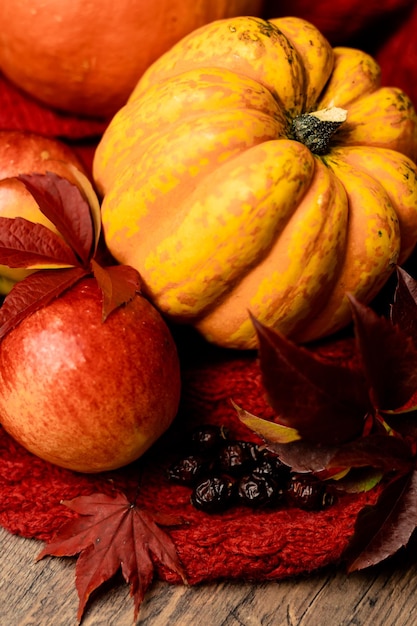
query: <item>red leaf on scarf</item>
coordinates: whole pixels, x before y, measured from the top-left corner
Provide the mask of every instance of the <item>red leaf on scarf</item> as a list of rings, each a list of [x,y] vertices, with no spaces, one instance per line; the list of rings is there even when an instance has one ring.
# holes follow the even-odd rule
[[[79,605],[77,617],[80,623],[87,602],[92,592],[109,579],[121,568],[124,579],[130,584],[131,595],[134,599],[134,620],[136,621],[142,601],[153,580],[155,567],[154,559],[178,574],[186,582],[184,573],[173,542],[168,534],[159,527],[167,521],[169,525],[178,524],[181,520],[164,520],[160,522],[149,512],[128,501],[125,495],[117,491],[114,497],[97,493],[87,496],[82,496],[62,503],[80,515],[64,524],[55,537],[46,546],[37,557],[38,561],[46,556],[73,556],[79,554],[76,566],[76,586],[79,597]]]
[[[393,324],[401,328],[411,338],[417,347],[417,281],[410,276],[403,268],[397,268],[397,284],[394,296],[394,301],[390,310],[390,318]]]
[[[365,506],[359,514],[355,524],[355,532],[344,554],[344,558],[348,563],[348,568],[350,572],[362,569],[376,564],[396,553],[401,548],[406,546],[412,534],[417,527],[417,472],[413,471],[406,474],[400,474],[387,484],[374,506]]]
[[[253,320],[258,335],[260,368],[268,402],[276,413],[277,435],[274,440],[273,432],[274,426],[268,425],[268,438],[278,444],[290,445],[295,449],[301,445],[295,440],[289,444],[282,440],[280,430],[283,426],[295,430],[302,441],[317,444],[329,455],[329,448],[361,440],[361,457],[364,453],[363,440],[367,416],[382,417],[396,430],[396,417],[417,392],[417,346],[408,332],[411,322],[406,324],[406,319],[417,315],[417,305],[412,296],[413,281],[409,276],[408,282],[402,281],[397,290],[397,302],[391,307],[394,318],[403,320],[406,329],[377,314],[369,307],[350,297],[354,322],[354,328],[360,367],[351,368],[347,365],[326,362],[310,350],[296,344],[276,331]],[[249,419],[242,413],[243,419],[249,425],[261,426],[259,420]],[[375,456],[375,451],[371,445],[370,459]]]
[[[412,338],[399,325],[395,325],[389,320],[379,316],[370,308],[351,297],[352,310],[354,319],[355,333],[372,404],[376,410],[384,411],[392,409],[398,409],[408,402],[417,389],[417,351]],[[413,314],[417,312],[416,306]]]
[[[258,335],[260,367],[268,401],[277,414],[279,423],[297,430],[302,438],[325,445],[331,445],[348,440],[362,432],[365,417],[370,407],[370,403],[364,378],[361,374],[347,367],[322,362],[315,354],[305,348],[299,346],[278,332],[263,325],[254,318],[253,322]]]

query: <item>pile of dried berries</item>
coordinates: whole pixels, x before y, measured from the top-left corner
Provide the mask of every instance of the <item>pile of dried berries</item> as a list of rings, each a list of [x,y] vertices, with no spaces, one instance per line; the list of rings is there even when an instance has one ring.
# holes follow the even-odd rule
[[[207,513],[216,513],[221,512],[234,505],[244,505],[252,508],[282,506],[293,506],[309,510],[319,510],[331,505],[334,501],[334,496],[325,483],[311,475],[292,472],[290,468],[281,462],[277,455],[256,443],[232,439],[225,428],[207,424],[197,428],[189,434],[180,457],[169,466],[167,475],[170,481],[188,486],[192,489],[191,502],[194,507]]]

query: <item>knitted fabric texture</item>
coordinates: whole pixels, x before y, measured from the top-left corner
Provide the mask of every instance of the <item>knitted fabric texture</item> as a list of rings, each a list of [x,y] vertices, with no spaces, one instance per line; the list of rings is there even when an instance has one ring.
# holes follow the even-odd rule
[[[183,371],[183,398],[180,412],[172,428],[142,460],[118,471],[99,475],[84,475],[58,468],[35,457],[22,448],[0,429],[0,524],[13,533],[44,540],[50,539],[65,520],[76,515],[60,502],[95,492],[111,494],[116,487],[127,494],[134,493],[141,475],[138,504],[152,511],[180,517],[185,523],[170,531],[190,584],[221,579],[239,579],[268,580],[297,575],[338,562],[352,534],[358,510],[376,499],[376,493],[342,496],[336,503],[323,511],[307,512],[297,508],[253,509],[238,506],[222,514],[210,515],[199,511],[190,505],[190,488],[170,483],[166,477],[166,471],[185,432],[199,423],[212,423],[226,426],[234,438],[257,439],[237,418],[231,399],[251,412],[267,417],[271,416],[271,410],[265,401],[257,360],[254,355],[237,356],[215,351],[205,362],[192,366],[188,362]],[[159,565],[158,575],[163,580],[179,582],[175,574]]]

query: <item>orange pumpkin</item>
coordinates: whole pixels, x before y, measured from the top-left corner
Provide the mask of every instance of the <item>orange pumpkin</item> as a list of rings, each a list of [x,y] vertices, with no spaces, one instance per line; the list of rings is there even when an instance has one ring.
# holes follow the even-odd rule
[[[50,106],[77,114],[99,117],[110,117],[124,104],[137,81],[147,67],[182,37],[201,25],[216,19],[237,15],[258,15],[264,0],[197,0],[191,3],[187,0],[119,0],[115,2],[111,0],[42,0],[0,0],[0,70],[21,88]]]
[[[298,341],[308,341],[328,335],[345,326],[351,318],[347,292],[368,303],[387,281],[397,263],[402,263],[411,253],[417,240],[417,115],[408,97],[399,89],[380,86],[380,70],[374,59],[364,52],[348,48],[332,48],[318,30],[308,22],[296,18],[262,19],[244,17],[214,22],[190,34],[152,65],[140,80],[127,105],[113,118],[96,151],[93,174],[103,199],[102,214],[106,242],[115,258],[140,270],[148,296],[169,318],[194,325],[209,341],[232,348],[254,348],[257,340],[248,313]]]

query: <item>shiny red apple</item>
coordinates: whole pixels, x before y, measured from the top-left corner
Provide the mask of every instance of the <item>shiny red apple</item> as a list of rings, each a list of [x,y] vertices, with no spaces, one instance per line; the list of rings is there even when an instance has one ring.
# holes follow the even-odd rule
[[[100,472],[126,465],[138,458],[167,430],[177,413],[180,395],[180,366],[175,343],[167,326],[158,311],[144,298],[137,294],[130,302],[116,308],[103,323],[101,293],[94,278],[85,278],[44,307],[29,315],[2,339],[0,346],[0,420],[6,431],[32,453],[54,464],[80,472]]]

